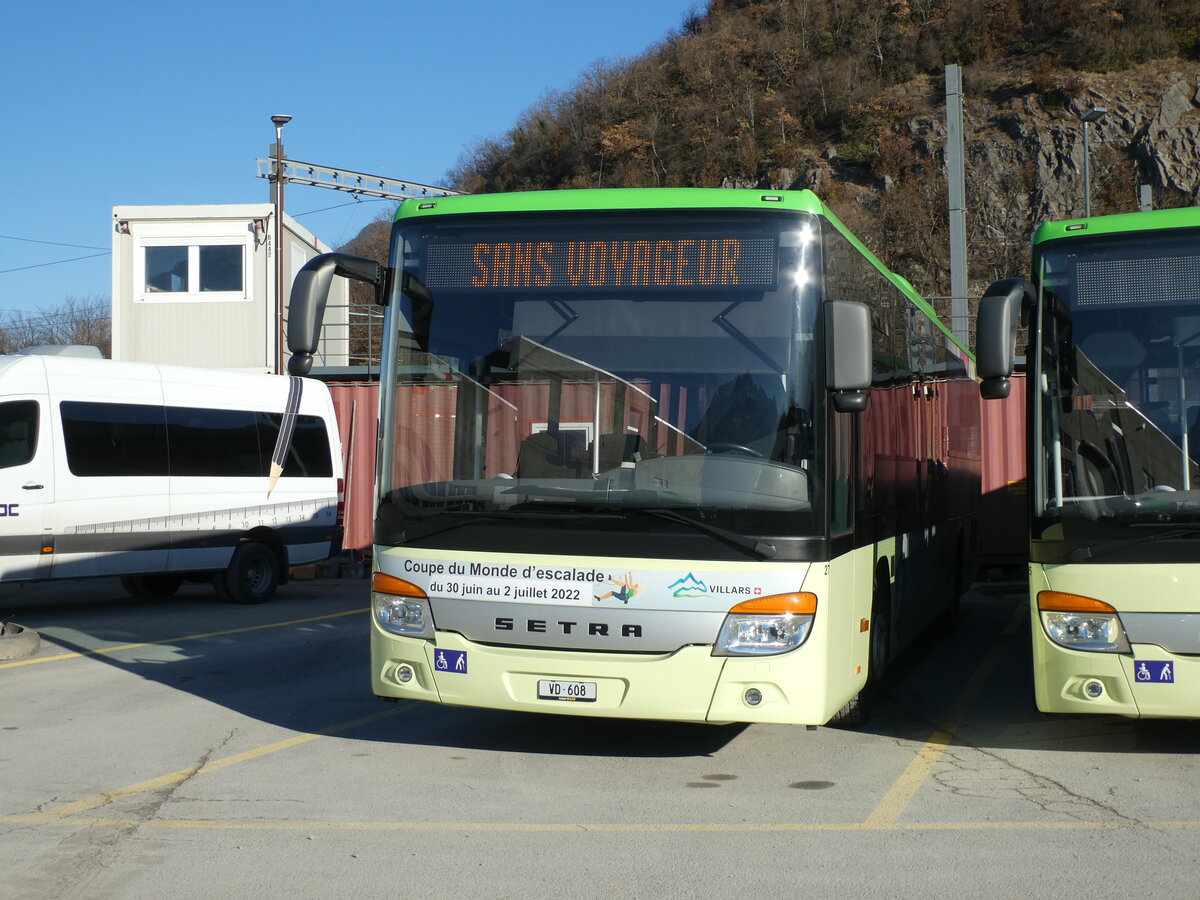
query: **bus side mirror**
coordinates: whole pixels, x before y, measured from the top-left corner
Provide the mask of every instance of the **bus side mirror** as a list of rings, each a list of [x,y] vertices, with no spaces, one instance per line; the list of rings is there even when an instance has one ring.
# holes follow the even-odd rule
[[[1003,399],[1009,396],[1011,385],[1010,379],[1015,366],[1016,336],[1024,305],[1033,305],[1034,289],[1030,282],[1021,278],[1001,279],[989,286],[981,299],[977,321],[977,373],[980,378],[980,394],[983,399]]]
[[[824,304],[824,317],[827,390],[831,391],[834,409],[839,412],[860,412],[866,409],[868,401],[867,390],[872,384],[871,322],[869,309],[865,303],[847,301],[829,301]]]
[[[381,299],[385,270],[377,261],[340,253],[327,253],[315,257],[307,262],[296,275],[289,300],[287,331],[287,345],[291,355],[287,366],[289,374],[303,376],[310,371],[319,340],[321,326],[333,276],[338,275],[375,285],[377,302]]]

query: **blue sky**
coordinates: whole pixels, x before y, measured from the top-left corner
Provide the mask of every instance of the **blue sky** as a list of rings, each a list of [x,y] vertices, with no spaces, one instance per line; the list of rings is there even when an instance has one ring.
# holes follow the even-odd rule
[[[502,136],[523,112],[552,91],[568,90],[593,63],[635,57],[675,31],[701,0],[339,0],[250,4],[225,0],[100,3],[96,0],[24,0],[6,5],[0,65],[0,318],[57,309],[69,298],[86,301],[111,294],[111,210],[112,206],[266,202],[269,183],[257,176],[257,163],[274,140],[273,113],[294,116],[282,133],[289,158],[439,186],[462,153],[480,140]],[[339,246],[388,208],[387,202],[360,203],[329,189],[293,186],[285,192],[287,210],[327,244]]]

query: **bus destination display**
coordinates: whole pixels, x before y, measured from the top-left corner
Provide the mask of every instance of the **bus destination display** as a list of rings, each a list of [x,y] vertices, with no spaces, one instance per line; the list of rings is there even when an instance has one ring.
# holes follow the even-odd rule
[[[773,289],[776,278],[776,238],[756,237],[692,237],[597,240],[452,241],[432,243],[427,247],[425,282],[432,289],[470,290],[555,289],[587,290],[748,288]]]

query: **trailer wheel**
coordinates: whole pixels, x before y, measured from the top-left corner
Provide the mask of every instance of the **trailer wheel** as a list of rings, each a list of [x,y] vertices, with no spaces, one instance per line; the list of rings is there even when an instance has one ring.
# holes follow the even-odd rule
[[[243,604],[257,604],[266,602],[273,596],[280,582],[282,569],[279,559],[269,546],[261,543],[251,542],[239,545],[225,571],[214,575],[213,584],[221,599]]]
[[[174,595],[179,589],[183,580],[181,576],[167,573],[157,573],[145,575],[125,576],[121,577],[120,582],[123,588],[133,597],[151,599],[163,599]]]
[[[37,652],[40,646],[40,638],[37,632],[11,622],[0,622],[0,659],[18,659],[31,656]]]

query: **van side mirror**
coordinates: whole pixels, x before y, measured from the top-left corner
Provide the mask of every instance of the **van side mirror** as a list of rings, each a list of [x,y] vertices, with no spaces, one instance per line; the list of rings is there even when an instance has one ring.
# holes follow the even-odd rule
[[[1033,304],[1035,296],[1033,285],[1024,278],[1007,278],[995,282],[989,286],[981,299],[977,320],[976,341],[977,374],[980,378],[980,394],[983,399],[1003,399],[1008,397],[1011,389],[1010,379],[1015,366],[1016,336],[1024,308]]]
[[[826,359],[826,388],[833,394],[832,401],[837,412],[860,412],[866,409],[868,401],[867,391],[872,382],[871,320],[869,307],[864,303],[849,301],[829,301],[824,304],[825,351]]]
[[[385,270],[377,261],[340,253],[326,253],[309,260],[296,275],[289,300],[287,331],[287,346],[292,355],[288,362],[288,374],[303,376],[310,371],[319,340],[321,326],[333,277],[338,275],[375,285],[377,304],[382,298]]]

